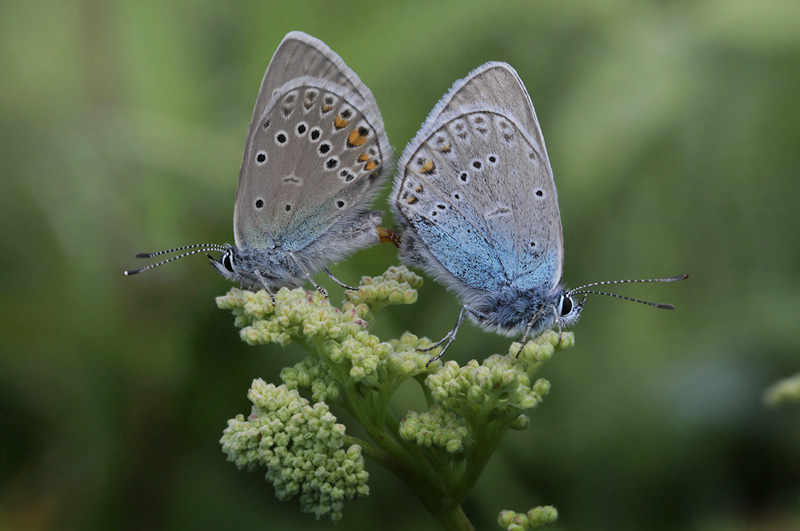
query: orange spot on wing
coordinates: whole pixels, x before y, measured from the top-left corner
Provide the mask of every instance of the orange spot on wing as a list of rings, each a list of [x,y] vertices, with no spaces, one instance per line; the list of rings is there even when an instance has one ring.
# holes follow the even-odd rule
[[[373,159],[366,163],[365,167],[365,170],[370,171],[374,169],[378,166],[378,162],[377,161]]]
[[[364,144],[366,140],[366,135],[362,135],[360,129],[357,128],[350,132],[347,143],[352,146],[360,146]],[[360,154],[359,160],[363,161],[368,159],[369,155],[366,153]]]
[[[435,167],[434,163],[431,159],[427,159],[419,168],[419,172],[427,174],[432,173]]]
[[[334,125],[337,129],[341,129],[345,127],[349,124],[349,120],[345,119],[342,115],[337,115],[334,119]]]

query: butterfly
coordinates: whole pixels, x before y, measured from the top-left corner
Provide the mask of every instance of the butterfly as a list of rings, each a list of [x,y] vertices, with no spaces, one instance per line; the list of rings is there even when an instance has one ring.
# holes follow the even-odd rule
[[[368,206],[378,189],[392,152],[376,100],[368,88],[337,54],[321,41],[304,33],[295,31],[287,34],[277,48],[264,75],[247,134],[234,209],[234,245],[198,244],[152,253],[139,253],[138,257],[150,258],[169,253],[188,251],[158,263],[124,272],[132,275],[199,252],[216,251],[222,253],[218,260],[208,255],[212,265],[223,276],[244,286],[272,291],[282,286],[297,287],[309,281],[320,291],[325,292],[311,277],[322,269],[337,283],[351,290],[329,272],[326,264],[341,260],[358,250],[392,238],[380,227],[382,212],[368,210]]]
[[[447,343],[433,361],[442,355],[454,339],[465,314],[481,327],[509,336],[519,335],[522,341],[547,329],[575,325],[589,294],[603,294],[672,310],[673,305],[654,303],[587,289],[598,285],[631,282],[673,282],[689,277],[684,275],[669,278],[599,282],[567,290],[561,284],[564,255],[563,236],[555,184],[542,133],[528,92],[515,70],[507,63],[489,62],[473,70],[467,77],[456,82],[434,108],[413,140],[407,145],[399,161],[390,203],[396,218],[404,229],[399,252],[404,263],[419,267],[459,296],[462,306],[453,330],[426,351]]]

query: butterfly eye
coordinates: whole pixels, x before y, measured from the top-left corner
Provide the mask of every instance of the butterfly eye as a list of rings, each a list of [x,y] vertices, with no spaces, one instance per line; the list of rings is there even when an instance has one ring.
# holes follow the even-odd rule
[[[562,295],[560,302],[559,314],[563,317],[569,314],[572,310],[574,305],[571,297]]]
[[[229,271],[234,273],[233,264],[233,258],[232,254],[229,250],[228,252],[224,253],[221,260],[222,265]]]

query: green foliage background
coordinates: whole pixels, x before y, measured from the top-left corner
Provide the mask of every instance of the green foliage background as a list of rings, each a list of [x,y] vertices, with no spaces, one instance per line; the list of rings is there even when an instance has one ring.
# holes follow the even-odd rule
[[[214,299],[230,287],[199,258],[127,279],[121,270],[140,265],[133,253],[192,243],[231,241],[232,207],[245,132],[263,72],[282,35],[295,28],[309,32],[335,49],[373,90],[398,155],[450,83],[487,60],[509,61],[526,82],[541,122],[559,190],[566,244],[565,280],[569,285],[608,279],[691,274],[691,280],[675,285],[631,286],[620,292],[678,306],[672,313],[598,297],[590,301],[576,332],[577,347],[552,360],[543,371],[553,390],[526,431],[510,433],[470,499],[467,511],[479,529],[492,529],[499,509],[554,504],[561,514],[558,529],[795,529],[800,527],[800,424],[797,410],[767,410],[760,394],[772,382],[800,371],[800,208],[800,5],[795,0],[551,1],[259,2],[5,0],[0,18],[0,161],[0,228],[0,529],[214,528],[312,529],[333,527],[300,513],[296,502],[279,503],[260,473],[242,473],[225,460],[217,442],[228,418],[248,409],[245,393],[254,377],[275,381],[280,368],[305,355],[298,348],[249,348],[240,343],[230,315],[215,308]],[[339,529],[436,529],[436,523],[398,480],[370,462],[371,496],[347,507]],[[454,297],[429,280],[415,306],[385,310],[376,331],[386,339],[407,330],[438,339],[451,327],[458,310]],[[509,340],[466,325],[448,355],[460,362],[506,350]],[[348,283],[397,263],[391,245],[362,251],[333,271]],[[419,397],[409,387],[397,409],[414,407]]]

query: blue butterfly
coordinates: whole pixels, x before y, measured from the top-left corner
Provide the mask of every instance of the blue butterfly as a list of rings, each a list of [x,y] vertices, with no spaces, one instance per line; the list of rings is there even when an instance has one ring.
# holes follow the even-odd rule
[[[472,71],[467,77],[456,82],[439,102],[401,156],[390,202],[396,218],[404,228],[400,250],[402,261],[421,268],[458,295],[463,305],[453,329],[430,349],[447,342],[434,360],[441,356],[455,338],[465,312],[481,327],[509,336],[520,335],[522,339],[554,327],[567,327],[577,322],[588,294],[603,294],[670,309],[672,305],[652,303],[586,289],[597,285],[624,282],[673,282],[687,278],[687,274],[670,278],[600,282],[566,291],[561,284],[564,255],[563,236],[556,189],[544,141],[530,97],[515,70],[506,63],[490,62]]]

